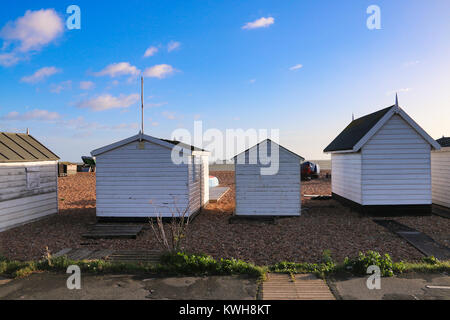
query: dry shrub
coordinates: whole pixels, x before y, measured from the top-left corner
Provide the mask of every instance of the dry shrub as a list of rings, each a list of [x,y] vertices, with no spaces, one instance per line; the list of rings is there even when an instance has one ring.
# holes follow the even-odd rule
[[[182,241],[186,239],[187,242],[187,235],[189,224],[191,219],[188,214],[189,208],[187,208],[181,211],[176,207],[171,209],[172,217],[164,219],[170,219],[167,224],[168,230],[165,229],[163,218],[160,213],[155,219],[150,218],[150,224],[156,239],[160,246],[165,250],[169,252],[179,252],[181,249]]]

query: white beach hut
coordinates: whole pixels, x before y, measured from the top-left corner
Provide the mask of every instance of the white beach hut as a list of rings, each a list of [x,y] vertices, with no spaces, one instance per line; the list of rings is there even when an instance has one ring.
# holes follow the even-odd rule
[[[57,156],[29,134],[11,133],[0,132],[0,231],[2,231],[33,221],[58,212],[57,188],[58,184],[57,179],[58,174],[57,165],[59,158]]]
[[[346,203],[356,206],[364,212],[385,215],[404,213],[413,214],[431,213],[431,149],[440,149],[439,144],[426,133],[404,110],[399,107],[397,98],[395,105],[354,120],[323,150],[327,153],[331,153],[332,167],[332,189],[333,197]]]
[[[208,161],[210,152],[175,141],[160,139],[146,135],[140,134],[92,151],[91,155],[96,157],[96,210],[98,220],[132,220],[151,217],[178,217],[186,211],[185,217],[191,216],[199,211],[209,200],[209,163]]]
[[[234,157],[235,167],[236,207],[235,212],[236,216],[300,216],[301,212],[301,191],[300,166],[304,158],[290,151],[274,142],[269,139],[267,139]]]
[[[442,137],[441,139],[435,140],[441,145],[441,150],[436,150],[431,153],[432,184],[432,199],[433,203],[439,205],[444,206],[450,208],[450,137]]]

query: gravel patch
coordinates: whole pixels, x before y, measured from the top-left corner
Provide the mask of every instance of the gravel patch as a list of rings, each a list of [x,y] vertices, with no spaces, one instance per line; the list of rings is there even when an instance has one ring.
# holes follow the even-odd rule
[[[278,219],[276,224],[256,223],[229,224],[228,219],[233,214],[235,193],[234,172],[210,172],[217,176],[222,186],[228,186],[232,189],[217,203],[210,204],[191,224],[185,247],[190,252],[205,253],[217,258],[238,258],[261,265],[286,260],[300,262],[319,262],[323,250],[329,249],[336,260],[341,261],[347,256],[355,256],[359,251],[376,250],[383,253],[388,253],[396,260],[419,260],[422,255],[417,250],[400,238],[373,222],[371,218],[360,215],[332,200],[317,200],[303,199],[303,208],[310,208],[299,217]],[[64,248],[83,248],[124,250],[144,249],[148,250],[159,249],[151,228],[147,224],[137,239],[118,239],[92,240],[81,238],[90,225],[95,223],[95,173],[78,173],[77,175],[59,178],[59,214],[48,218],[0,233],[0,253],[12,259],[26,260],[39,258],[44,254],[46,246],[53,254]],[[449,220],[441,217],[431,216],[427,217],[399,217],[398,221],[425,233],[442,243],[448,243]],[[310,181],[302,181],[302,194],[331,194],[331,179],[322,178]]]

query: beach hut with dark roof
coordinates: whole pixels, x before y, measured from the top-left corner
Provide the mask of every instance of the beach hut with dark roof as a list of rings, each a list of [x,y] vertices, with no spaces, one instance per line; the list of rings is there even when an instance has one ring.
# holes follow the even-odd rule
[[[431,213],[431,151],[440,149],[440,144],[433,139],[399,106],[396,97],[396,103],[392,106],[354,120],[324,149],[324,153],[330,153],[332,162],[332,193],[334,198],[358,208],[367,213],[386,215],[401,213]]]
[[[186,218],[196,214],[209,200],[209,152],[193,146],[173,140],[161,139],[140,133],[133,136],[92,151],[91,155],[96,159],[96,212],[98,220],[135,220],[148,219],[149,217],[178,218],[182,216]]]
[[[57,163],[60,158],[33,137],[27,133],[12,133],[0,132],[0,232],[39,219],[58,212],[57,188],[58,184],[57,177],[58,176]]]
[[[450,141],[450,137],[442,137],[442,138],[435,140],[440,144],[441,148],[440,150],[436,150],[431,153],[432,183],[432,199],[433,203],[445,207],[450,208]]]

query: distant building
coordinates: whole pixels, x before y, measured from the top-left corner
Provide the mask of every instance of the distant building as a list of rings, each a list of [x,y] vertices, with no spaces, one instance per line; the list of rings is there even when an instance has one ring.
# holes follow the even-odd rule
[[[365,212],[386,215],[398,213],[431,213],[431,150],[440,148],[439,144],[433,139],[412,119],[398,105],[397,99],[395,105],[354,120],[323,150],[327,153],[331,153],[332,167],[332,189],[333,197],[358,207]]]
[[[57,195],[58,183],[57,179],[58,173],[57,163],[60,158],[29,134],[13,133],[0,132],[0,232],[32,221],[33,221],[58,212],[58,200]]]

